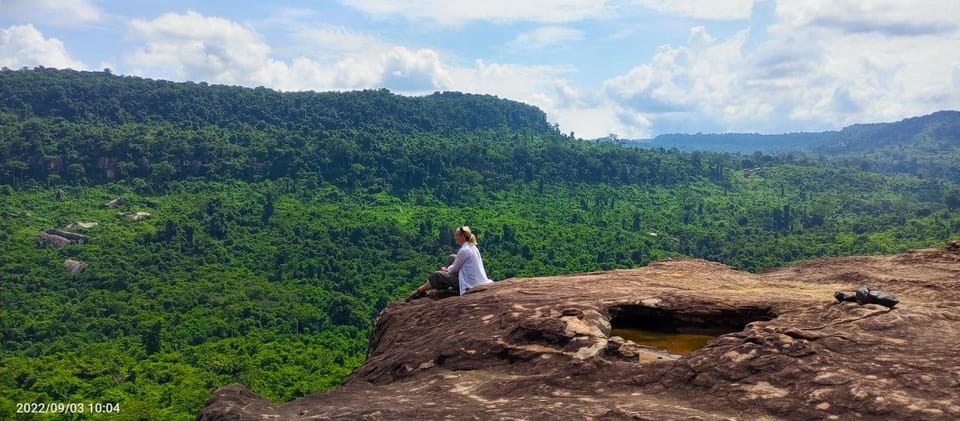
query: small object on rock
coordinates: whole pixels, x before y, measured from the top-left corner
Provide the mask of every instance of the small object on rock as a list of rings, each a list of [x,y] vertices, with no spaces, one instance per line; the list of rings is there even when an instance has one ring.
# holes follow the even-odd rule
[[[89,265],[88,263],[81,261],[70,259],[66,259],[64,262],[64,266],[68,268],[71,273],[78,273],[84,271]]]
[[[106,208],[116,208],[120,206],[124,203],[122,198],[117,198],[112,200],[105,203]]]
[[[860,305],[869,304],[878,304],[890,308],[894,307],[900,302],[893,294],[877,289],[870,288],[866,286],[860,286],[854,294],[849,294],[839,291],[835,292],[834,297],[840,302],[855,302]]]
[[[856,297],[858,304],[879,304],[891,308],[897,305],[900,301],[893,295],[887,292],[862,286],[856,290]]]
[[[583,311],[579,309],[575,308],[566,308],[562,310],[562,315],[565,316],[576,316],[580,318],[582,318],[583,314]]]

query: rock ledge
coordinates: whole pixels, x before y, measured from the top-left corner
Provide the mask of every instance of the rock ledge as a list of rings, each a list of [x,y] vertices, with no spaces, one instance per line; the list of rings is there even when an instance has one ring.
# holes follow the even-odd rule
[[[948,247],[886,256],[822,259],[755,275],[715,263],[688,259],[663,261],[638,269],[500,281],[458,298],[392,303],[381,313],[371,334],[368,359],[340,388],[281,404],[267,401],[238,384],[218,388],[199,415],[198,420],[327,419],[850,419],[960,419],[960,253]],[[678,358],[610,335],[611,326],[650,322],[669,325],[728,329],[729,333],[709,342],[706,347]],[[901,303],[894,309],[833,300],[834,291],[851,291],[862,284],[896,293]]]

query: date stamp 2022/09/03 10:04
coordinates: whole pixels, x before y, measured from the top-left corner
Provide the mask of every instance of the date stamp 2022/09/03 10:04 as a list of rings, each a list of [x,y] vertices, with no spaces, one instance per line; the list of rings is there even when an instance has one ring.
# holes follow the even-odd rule
[[[16,405],[16,413],[21,414],[78,414],[82,413],[103,414],[120,414],[120,403],[88,402],[69,403],[63,402],[18,402]]]

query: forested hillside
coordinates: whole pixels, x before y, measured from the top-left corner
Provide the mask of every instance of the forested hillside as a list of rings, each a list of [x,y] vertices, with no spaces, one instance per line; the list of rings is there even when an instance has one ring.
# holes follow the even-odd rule
[[[142,177],[163,181],[198,176],[206,178],[251,180],[264,177],[296,176],[300,171],[322,172],[331,180],[344,173],[373,145],[384,138],[420,134],[446,137],[483,130],[498,130],[516,135],[548,132],[545,116],[538,108],[490,96],[440,93],[420,98],[396,96],[385,90],[342,93],[279,93],[261,88],[255,89],[160,81],[98,73],[39,69],[31,71],[0,71],[0,124],[3,141],[0,150],[6,182],[16,184],[17,178],[48,179],[93,183]],[[427,169],[434,156],[426,153],[411,162],[406,154],[420,145],[396,141],[384,154],[374,156],[419,174],[407,166]],[[416,143],[436,143],[426,137]]]
[[[99,73],[39,69],[0,72],[0,394],[0,419],[16,418],[15,402],[118,402],[123,418],[192,419],[215,387],[240,381],[259,393],[282,401],[335,386],[365,357],[368,327],[380,308],[410,292],[455,249],[451,237],[454,227],[468,223],[476,230],[489,276],[498,279],[634,267],[662,258],[685,255],[710,259],[753,271],[818,256],[882,253],[941,244],[960,231],[960,189],[948,179],[879,173],[859,164],[801,158],[632,148],[565,138],[535,107],[489,96],[447,93],[411,98],[380,91],[337,93],[281,93],[269,90],[156,81]],[[86,236],[86,242],[58,247],[37,242],[41,231],[64,228]],[[90,265],[74,274],[64,264],[69,259]],[[104,204],[122,198],[115,208]]]
[[[960,111],[942,111],[925,116],[910,118],[895,123],[881,124],[858,124],[843,129],[837,135],[834,142],[817,152],[825,157],[831,156],[870,171],[913,174],[925,177],[944,178],[960,183],[960,130]]]
[[[927,177],[946,178],[960,183],[960,167],[956,164],[960,159],[960,111],[941,111],[928,115],[915,117],[892,123],[856,124],[837,131],[767,135],[734,133],[722,134],[665,134],[652,139],[640,141],[625,141],[629,145],[644,148],[675,148],[682,151],[700,151],[806,155],[818,160],[834,161],[849,166],[856,166],[869,171],[910,174]]]

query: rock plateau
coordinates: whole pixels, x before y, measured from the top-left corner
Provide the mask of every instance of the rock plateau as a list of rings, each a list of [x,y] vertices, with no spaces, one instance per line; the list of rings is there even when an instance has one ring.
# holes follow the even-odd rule
[[[198,416],[198,420],[521,419],[842,419],[960,419],[960,248],[949,244],[946,248],[917,250],[895,255],[822,259],[755,274],[707,261],[688,259],[660,261],[643,268],[551,277],[512,279],[485,286],[464,296],[393,303],[383,310],[372,329],[367,360],[340,388],[280,404],[266,400],[237,384],[218,388]],[[611,327],[632,325],[724,329],[727,333],[711,341],[703,348],[678,358],[611,336]],[[834,291],[852,291],[861,284],[895,293],[901,302],[894,309],[833,300]]]

